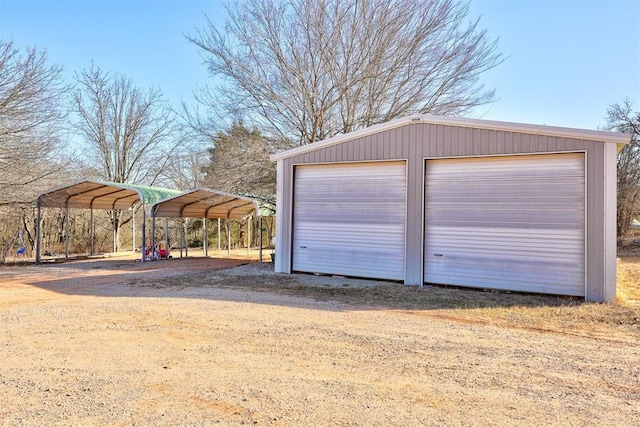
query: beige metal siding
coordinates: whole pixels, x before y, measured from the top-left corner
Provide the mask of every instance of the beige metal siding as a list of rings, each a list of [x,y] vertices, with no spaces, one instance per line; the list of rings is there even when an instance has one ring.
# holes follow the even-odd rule
[[[280,273],[291,273],[289,258],[290,246],[288,238],[289,234],[291,216],[290,203],[291,191],[288,186],[291,182],[292,173],[290,165],[286,170],[285,161],[277,161],[277,183],[276,212],[276,230],[278,233],[275,243],[275,250],[276,255],[274,264],[274,271]]]
[[[604,187],[605,165],[604,151],[606,143],[566,137],[544,136],[503,130],[487,131],[483,137],[483,130],[470,127],[461,127],[422,123],[412,123],[365,137],[348,140],[336,145],[315,150],[312,157],[310,152],[279,160],[282,165],[282,186],[284,193],[278,207],[279,227],[278,257],[281,257],[283,272],[291,267],[291,217],[293,205],[293,165],[353,161],[392,160],[407,159],[407,250],[405,284],[418,285],[423,282],[423,259],[422,250],[424,195],[423,182],[425,159],[438,158],[438,143],[441,142],[441,157],[462,157],[507,154],[567,152],[584,150],[587,164],[586,249],[587,300],[604,301],[604,225],[601,214],[605,211]],[[350,145],[358,146],[357,156],[349,156],[346,148]],[[389,154],[394,146],[393,158],[384,157],[385,145]]]
[[[606,227],[603,220],[606,207],[604,161],[604,145],[599,143],[595,149],[587,153],[587,225],[586,229],[587,235],[587,249],[586,260],[588,285],[586,299],[590,301],[605,301],[604,285],[605,281],[605,269],[606,261],[604,257],[605,251],[605,242],[604,238]]]
[[[613,144],[606,144],[605,149],[603,167],[605,171],[604,176],[604,231],[603,235],[604,249],[603,253],[604,261],[604,285],[598,300],[609,301],[614,301],[616,297],[617,247],[617,229],[616,225],[617,213],[617,197],[616,193],[617,181],[616,167],[617,153],[617,147]]]
[[[406,175],[405,162],[378,162],[299,166],[295,168],[293,244],[293,270],[297,271],[399,280],[403,280],[405,263]]]
[[[561,155],[505,156],[464,159],[428,160],[426,167],[425,225],[425,282],[454,285],[580,296],[585,294],[584,256],[585,252],[584,219],[585,194],[584,159],[582,154],[559,154]]]

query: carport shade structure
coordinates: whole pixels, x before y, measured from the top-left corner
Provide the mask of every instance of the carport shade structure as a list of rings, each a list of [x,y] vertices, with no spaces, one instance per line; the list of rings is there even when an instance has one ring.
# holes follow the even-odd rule
[[[145,242],[146,220],[146,206],[176,195],[181,192],[171,189],[89,180],[84,180],[66,186],[47,191],[39,195],[37,199],[37,217],[36,250],[36,263],[40,263],[41,217],[41,208],[45,207],[91,209],[91,253],[93,253],[93,209],[114,210],[128,209],[141,202],[143,212],[142,241]],[[68,257],[68,229],[68,215],[66,215],[66,238],[65,253]],[[114,246],[115,244],[115,229],[114,231]],[[142,256],[144,261],[144,250]]]
[[[264,202],[260,202],[251,198],[204,188],[191,190],[158,202],[152,205],[150,211],[152,217],[167,217],[176,218],[221,219],[241,219],[255,212],[258,217],[260,241],[262,243],[262,216],[272,216],[274,211],[273,207]],[[262,244],[260,244],[259,253],[260,262],[262,262]]]

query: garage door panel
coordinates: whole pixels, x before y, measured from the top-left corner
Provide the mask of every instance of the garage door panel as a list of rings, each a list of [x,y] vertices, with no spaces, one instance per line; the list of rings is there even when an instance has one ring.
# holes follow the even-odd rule
[[[396,229],[393,225],[371,224],[334,224],[325,223],[320,226],[317,223],[313,224],[302,222],[296,226],[299,236],[296,240],[297,247],[304,246],[308,247],[316,243],[324,243],[327,245],[342,246],[346,246],[354,248],[365,248],[372,245],[394,251],[404,248],[404,239],[399,236]],[[364,235],[368,235],[366,239],[359,236]]]
[[[385,227],[347,226],[324,226],[321,232],[314,226],[298,228],[298,234],[304,234],[305,239],[296,239],[294,270],[333,274],[341,274],[351,276],[367,276],[362,272],[363,268],[370,272],[375,270],[376,274],[386,277],[390,276],[397,277],[398,269],[404,262],[404,242],[389,240],[382,247],[376,234],[389,234]]]
[[[485,179],[477,177],[471,183],[465,180],[455,179],[448,180],[443,178],[442,182],[434,183],[430,183],[435,194],[442,192],[446,193],[454,200],[459,197],[458,201],[475,200],[483,200],[483,195],[488,193],[494,196],[508,201],[508,193],[517,188],[522,188],[534,195],[547,197],[551,195],[542,190],[545,188],[551,188],[554,190],[553,197],[564,197],[574,194],[571,190],[565,186],[567,179],[573,177],[557,177],[544,179],[531,177],[521,178],[515,179],[508,176],[504,176],[499,179]],[[448,188],[445,183],[464,183],[466,188],[474,192],[470,195],[460,189],[456,189]],[[511,179],[510,183],[503,181]],[[499,190],[507,191],[506,194]]]
[[[377,163],[319,165],[297,166],[295,172],[294,203],[293,270],[298,271],[400,280],[404,278],[406,190],[405,162],[381,162]]]
[[[501,229],[505,227],[537,229],[541,224],[550,229],[579,229],[576,223],[582,219],[582,212],[569,209],[531,209],[525,203],[518,207],[506,207],[502,209],[489,209],[481,205],[468,205],[456,207],[450,206],[442,206],[441,211],[442,215],[446,217],[446,221],[426,217],[427,223],[432,225],[449,224],[458,224],[462,226],[468,225],[482,227],[488,227]],[[494,204],[499,206],[499,201]]]
[[[308,203],[302,208],[296,210],[299,219],[304,222],[311,223],[320,223],[326,220],[327,217],[339,218],[341,224],[362,222],[362,218],[366,216],[370,224],[396,224],[404,219],[401,214],[394,212],[389,212],[384,209],[384,201],[378,204],[360,203],[355,200],[350,203],[332,203],[329,207],[326,203]],[[391,201],[390,204],[395,204],[395,201]]]
[[[584,160],[582,154],[564,154],[516,157],[428,161],[425,185],[425,282],[445,284],[584,296],[584,257],[585,251],[584,228]]]
[[[565,257],[573,259],[578,255],[583,253],[582,233],[577,232],[571,233],[565,232],[558,234],[553,229],[539,230],[527,230],[523,233],[518,229],[508,229],[514,231],[507,231],[503,229],[498,232],[492,231],[495,229],[471,230],[467,227],[463,228],[464,232],[458,232],[454,227],[444,228],[432,227],[429,243],[426,247],[428,251],[446,247],[448,251],[471,253],[481,250],[485,253],[495,252],[506,258],[522,256],[529,257],[541,252],[542,256]],[[510,253],[503,253],[510,250]]]
[[[435,278],[429,282],[460,286],[481,287],[496,289],[502,289],[572,295],[574,287],[571,285],[576,281],[584,282],[584,274],[583,269],[578,267],[568,268],[566,264],[561,262],[550,262],[538,260],[535,264],[526,259],[506,261],[502,262],[491,257],[485,257],[461,254],[460,256],[453,255],[446,261],[436,261],[430,264],[430,274]],[[488,275],[485,272],[490,270],[492,274]]]
[[[477,285],[491,288],[494,283],[507,280],[507,283],[527,282],[534,280],[541,282],[532,284],[536,286],[542,283],[555,286],[564,286],[565,282],[582,275],[582,270],[578,268],[567,268],[563,262],[550,262],[546,260],[538,260],[535,265],[526,259],[503,261],[490,257],[472,255],[468,256],[461,254],[460,256],[452,255],[447,263],[434,263],[439,265],[443,280],[451,280],[455,279],[459,281],[456,285]],[[566,280],[556,283],[550,282],[560,275]],[[489,278],[483,271],[492,269],[492,273]],[[456,268],[450,268],[451,263],[457,263]],[[433,270],[436,271],[436,265]]]

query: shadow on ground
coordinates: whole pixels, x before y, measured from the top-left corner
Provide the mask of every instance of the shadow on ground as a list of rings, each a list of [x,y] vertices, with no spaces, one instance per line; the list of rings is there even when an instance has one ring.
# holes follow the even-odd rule
[[[286,275],[273,273],[273,267],[271,263],[257,264],[254,259],[232,258],[184,258],[143,263],[133,260],[103,259],[0,269],[0,289],[3,283],[17,282],[68,295],[85,295],[119,297],[158,297],[224,299],[234,294],[215,292],[215,289],[233,289],[241,291],[277,294],[322,301],[334,301],[346,308],[427,310],[450,309],[470,309],[519,306],[556,307],[574,306],[582,304],[582,300],[564,297],[438,286],[410,287],[399,283],[303,274]],[[250,268],[232,268],[252,263]],[[269,304],[277,304],[273,298],[268,298]],[[333,304],[330,310],[342,309]],[[292,301],[287,300],[286,305],[291,305]]]

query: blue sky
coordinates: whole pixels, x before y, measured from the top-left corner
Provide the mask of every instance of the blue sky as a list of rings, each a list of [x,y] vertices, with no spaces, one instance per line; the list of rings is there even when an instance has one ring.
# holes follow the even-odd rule
[[[482,15],[481,24],[493,38],[499,37],[499,48],[507,57],[505,62],[485,75],[487,85],[497,90],[498,102],[475,110],[474,116],[486,119],[593,129],[601,126],[608,106],[629,97],[640,111],[640,0],[471,0],[472,16]],[[204,12],[218,22],[224,22],[225,9],[219,0],[0,0],[0,39],[13,39],[18,46],[34,45],[47,49],[51,61],[63,65],[70,82],[74,73],[90,66],[91,61],[105,70],[128,75],[139,87],[158,86],[173,105],[193,102],[192,91],[207,81],[207,72],[195,47],[187,42],[183,35],[192,34],[206,23]]]

